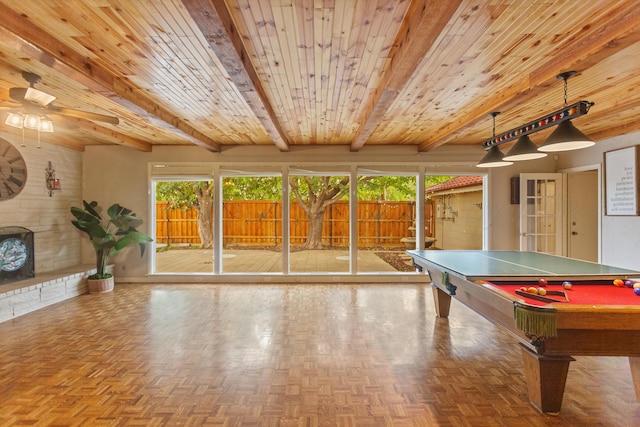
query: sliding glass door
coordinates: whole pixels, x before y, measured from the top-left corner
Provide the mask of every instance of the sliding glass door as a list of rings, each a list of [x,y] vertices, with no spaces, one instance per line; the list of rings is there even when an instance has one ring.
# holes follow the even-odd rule
[[[153,273],[260,274],[373,274],[416,273],[405,251],[409,249],[482,249],[483,179],[479,176],[428,176],[410,168],[350,167],[320,168],[294,166],[228,167],[212,165],[208,174],[191,175],[187,178],[154,177],[156,252]]]
[[[282,250],[282,177],[278,175],[256,175],[256,173],[222,170],[222,273],[283,273]]]
[[[168,273],[213,273],[213,226],[214,218],[213,214],[214,192],[213,180],[209,179],[168,180],[155,182],[155,244],[156,248],[155,261],[155,272]]]
[[[289,171],[289,183],[290,205],[289,213],[290,247],[290,273],[348,273],[350,269],[349,247],[350,243],[350,216],[348,198],[350,186],[350,177],[348,172],[294,168]]]

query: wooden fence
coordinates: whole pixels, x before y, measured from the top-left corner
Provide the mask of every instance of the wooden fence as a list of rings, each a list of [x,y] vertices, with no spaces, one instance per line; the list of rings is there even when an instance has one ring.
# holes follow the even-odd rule
[[[280,246],[282,242],[282,204],[278,201],[224,201],[223,206],[223,245],[256,246]],[[414,224],[415,202],[392,202],[358,201],[357,220],[358,247],[398,247],[405,245],[399,240],[411,235],[409,230]],[[156,202],[156,243],[172,245],[183,244],[200,245],[200,238],[198,232],[197,215],[195,209],[187,210],[169,209],[166,202]],[[346,247],[349,243],[349,205],[347,201],[340,201],[329,206],[325,213],[323,227],[323,244],[332,247]],[[292,245],[300,245],[305,242],[308,230],[308,218],[297,202],[292,202],[290,206],[290,241]],[[426,204],[426,217],[430,219],[432,212],[431,204]],[[426,235],[431,236],[433,231],[427,228]],[[428,226],[432,221],[424,221]]]

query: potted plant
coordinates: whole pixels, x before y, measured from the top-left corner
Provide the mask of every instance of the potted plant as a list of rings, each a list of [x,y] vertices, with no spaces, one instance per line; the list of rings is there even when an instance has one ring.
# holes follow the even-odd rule
[[[88,235],[96,254],[97,272],[89,277],[88,284],[90,293],[105,292],[113,290],[114,280],[112,274],[106,271],[110,258],[129,245],[137,243],[140,247],[140,253],[143,257],[146,244],[154,240],[135,228],[144,222],[130,210],[116,203],[107,209],[108,218],[100,215],[97,201],[88,202],[83,200],[83,208],[71,207],[71,214],[77,219],[70,221],[74,226]]]

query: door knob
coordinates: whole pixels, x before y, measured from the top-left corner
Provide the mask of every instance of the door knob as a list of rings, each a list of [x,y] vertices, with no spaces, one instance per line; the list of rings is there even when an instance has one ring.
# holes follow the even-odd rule
[[[578,235],[578,233],[574,231],[570,234],[574,235]]]

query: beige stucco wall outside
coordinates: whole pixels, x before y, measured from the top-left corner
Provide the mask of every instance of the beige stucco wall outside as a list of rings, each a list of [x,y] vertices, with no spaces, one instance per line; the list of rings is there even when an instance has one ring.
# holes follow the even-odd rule
[[[434,206],[440,206],[439,213],[437,208],[434,219],[435,239],[436,237],[435,247],[439,249],[478,250],[482,249],[483,238],[482,231],[483,209],[482,211],[483,196],[481,187],[472,187],[449,193],[433,196]]]

